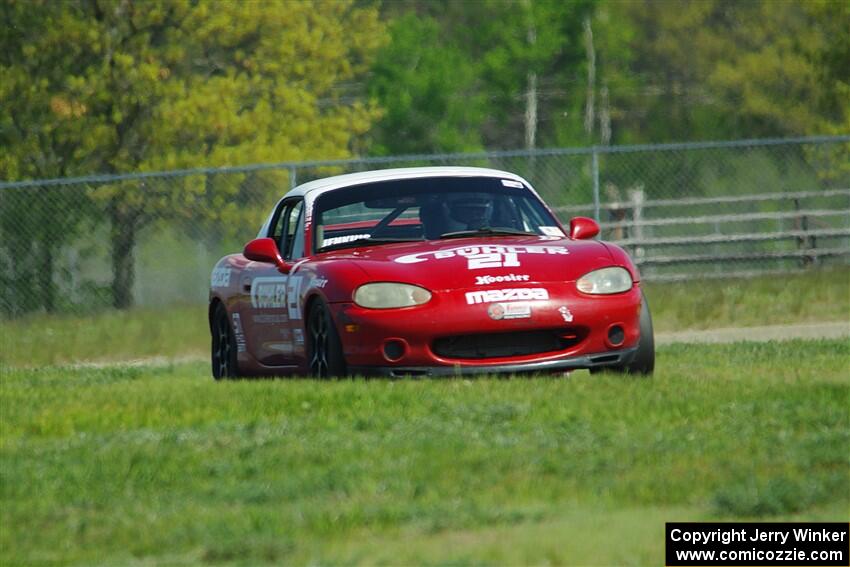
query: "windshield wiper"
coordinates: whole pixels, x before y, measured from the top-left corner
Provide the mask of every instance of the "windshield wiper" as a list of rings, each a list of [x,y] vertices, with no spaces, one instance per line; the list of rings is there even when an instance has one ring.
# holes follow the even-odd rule
[[[362,246],[368,244],[384,244],[422,241],[422,238],[384,238],[364,237],[345,242],[341,242],[319,247],[316,252],[320,253],[345,248]]]
[[[482,227],[478,229],[449,232],[440,235],[440,239],[460,238],[464,237],[479,236],[518,235],[529,235],[538,236],[538,234],[534,232],[526,231],[504,227],[505,228],[495,227]]]

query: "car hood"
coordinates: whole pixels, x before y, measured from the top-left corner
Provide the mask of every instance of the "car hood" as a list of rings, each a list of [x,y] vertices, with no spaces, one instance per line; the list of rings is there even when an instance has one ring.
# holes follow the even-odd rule
[[[454,289],[501,283],[511,286],[528,282],[556,282],[573,281],[590,271],[616,264],[604,243],[591,240],[577,241],[566,238],[534,236],[500,236],[496,237],[480,237],[382,245],[341,250],[323,255],[328,260],[349,259],[363,271],[368,280],[413,283],[434,290]]]

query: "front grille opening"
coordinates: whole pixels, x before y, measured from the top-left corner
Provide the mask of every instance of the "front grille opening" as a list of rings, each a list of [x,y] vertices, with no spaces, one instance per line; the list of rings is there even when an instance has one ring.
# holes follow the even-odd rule
[[[389,372],[392,377],[411,377],[424,376],[428,374],[427,370],[407,369],[402,370],[393,370]]]
[[[442,358],[465,359],[480,359],[524,356],[565,350],[579,343],[583,337],[582,333],[574,329],[556,329],[531,331],[479,334],[449,336],[436,339],[432,346],[433,352]]]

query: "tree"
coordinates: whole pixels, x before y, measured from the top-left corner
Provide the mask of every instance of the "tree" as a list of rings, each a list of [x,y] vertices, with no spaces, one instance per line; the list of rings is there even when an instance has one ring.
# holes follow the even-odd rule
[[[386,111],[376,130],[374,153],[442,152],[494,148],[532,147],[553,144],[564,122],[574,119],[561,111],[573,103],[576,76],[580,71],[583,59],[582,22],[593,6],[591,1],[564,2],[555,0],[486,0],[475,2],[415,1],[384,4],[385,16],[391,19],[392,41],[380,52],[370,80],[370,91]]]
[[[6,0],[5,9],[17,33],[6,37],[3,77],[13,77],[16,86],[3,88],[3,124],[19,114],[34,117],[21,126],[22,133],[4,138],[0,153],[0,175],[9,178],[53,176],[56,171],[34,165],[25,167],[29,151],[49,145],[29,131],[32,123],[52,127],[52,139],[65,145],[54,152],[65,168],[61,174],[112,173],[347,156],[379,114],[358,89],[356,79],[365,72],[386,34],[375,7],[361,7],[350,0],[249,3],[217,2],[105,0],[23,3]],[[219,216],[219,211],[202,210],[195,204],[215,188],[210,183],[154,184],[106,184],[95,189],[90,196],[108,212],[112,251],[112,293],[115,308],[131,306],[134,277],[133,252],[139,231],[157,218]],[[244,187],[218,184],[234,199]],[[29,84],[38,85],[42,96],[31,96]]]
[[[820,91],[819,104],[834,118],[825,125],[825,133],[847,135],[850,131],[850,34],[845,33],[850,25],[850,3],[831,0],[806,3],[805,8],[818,23],[828,41],[819,45],[819,49],[810,55],[818,65],[820,80],[825,88]],[[824,177],[845,184],[850,177],[850,142],[829,148],[826,160],[829,165],[825,170]]]
[[[589,0],[566,2],[554,0],[526,0],[507,2],[489,0],[483,3],[489,17],[476,23],[480,6],[467,15],[469,27],[465,33],[466,47],[474,60],[480,61],[483,89],[490,102],[487,121],[484,125],[485,142],[488,147],[506,148],[548,146],[555,144],[565,123],[582,119],[566,112],[572,109],[574,100],[584,91],[582,74],[585,55],[582,23],[592,10],[594,4]]]
[[[847,94],[847,31],[850,27],[850,15],[846,2],[827,0],[798,3],[793,2],[709,0],[684,0],[675,4],[645,0],[609,3],[612,13],[617,12],[630,31],[628,72],[637,80],[633,87],[619,82],[612,84],[614,138],[621,143],[633,143],[799,136],[849,132],[850,98]],[[781,153],[762,150],[760,158],[792,186],[801,182],[791,171],[815,173],[819,179],[840,184],[847,178],[848,149],[833,145],[826,147],[789,148]],[[715,157],[702,160],[694,153],[690,159],[683,154],[653,166],[651,187],[665,195],[675,190],[675,184],[664,190],[664,185],[680,175],[695,179],[711,179],[713,169],[721,166]],[[724,168],[750,169],[755,155],[732,155],[722,160]]]
[[[611,93],[632,110],[617,124],[626,141],[649,142],[823,134],[842,122],[848,110],[848,97],[841,95],[840,76],[846,77],[846,31],[850,25],[847,3],[839,0],[796,2],[709,0],[684,0],[675,4],[643,0],[608,4],[612,12],[624,17],[631,38],[629,71],[642,82],[630,97],[631,86]]]
[[[384,108],[384,114],[370,134],[372,142],[371,153],[377,155],[474,151],[482,149],[481,127],[486,115],[485,98],[479,90],[480,84],[473,61],[445,32],[439,21],[430,15],[407,12],[395,18],[389,26],[391,40],[376,58],[369,82],[369,92]]]
[[[29,42],[29,32],[49,33],[48,26],[63,24],[61,4],[47,2],[36,4],[6,0],[0,4],[4,25],[0,27],[0,178],[7,180],[62,177],[76,173],[73,157],[76,147],[75,140],[85,135],[74,123],[83,113],[82,106],[70,104],[55,87],[65,76],[65,70],[73,65],[76,52],[72,49],[43,50]],[[8,189],[0,192],[0,258],[3,262],[2,277],[3,292],[0,298],[0,311],[16,314],[42,308],[48,311],[57,310],[60,298],[57,289],[56,261],[62,243],[74,237],[90,211],[85,204],[85,194],[77,187],[34,187],[23,189]],[[82,30],[76,29],[67,32],[78,35]]]
[[[711,65],[707,83],[718,93],[727,111],[736,110],[744,119],[747,128],[759,130],[768,135],[799,135],[823,133],[829,125],[839,123],[850,102],[845,98],[843,105],[835,98],[838,76],[830,80],[830,71],[825,68],[834,40],[839,46],[850,25],[850,14],[845,8],[842,15],[839,2],[818,4],[761,2],[739,4],[736,8],[739,24],[724,34],[718,33],[715,41],[729,55]],[[836,37],[825,32],[827,28],[843,21],[843,27],[836,26]],[[822,12],[814,7],[825,8]]]

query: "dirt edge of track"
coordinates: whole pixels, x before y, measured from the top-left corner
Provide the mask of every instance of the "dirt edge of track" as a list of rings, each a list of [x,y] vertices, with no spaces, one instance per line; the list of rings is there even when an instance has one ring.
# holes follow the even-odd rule
[[[747,327],[723,328],[703,330],[692,330],[662,333],[656,333],[655,339],[657,345],[664,345],[682,343],[698,343],[702,344],[719,343],[729,343],[745,341],[765,342],[769,341],[799,339],[830,339],[850,337],[850,321],[840,321],[838,322],[778,325]]]
[[[758,342],[798,339],[832,339],[850,337],[850,321],[841,321],[837,322],[794,324],[751,327],[742,327],[655,333],[656,345],[661,346],[684,343],[701,344],[719,344],[745,341]],[[170,358],[161,356],[109,361],[85,361],[55,365],[77,368],[95,368],[117,366],[163,366],[171,364],[196,363],[208,360],[208,356],[200,354],[193,354]]]

